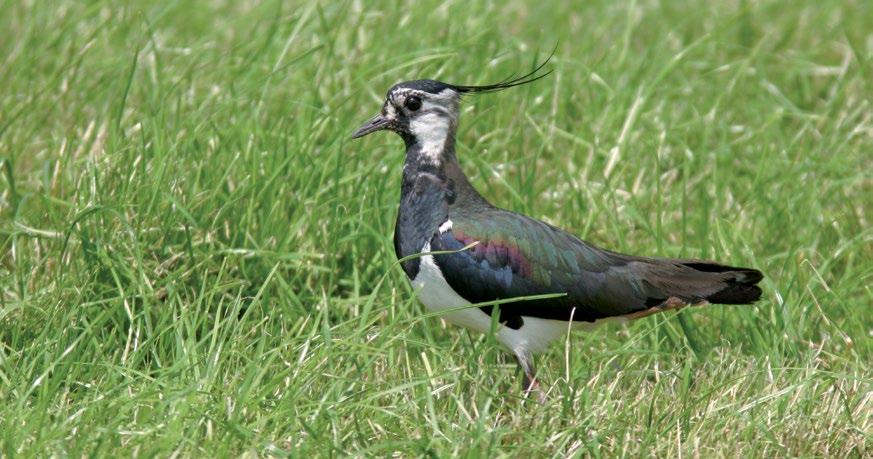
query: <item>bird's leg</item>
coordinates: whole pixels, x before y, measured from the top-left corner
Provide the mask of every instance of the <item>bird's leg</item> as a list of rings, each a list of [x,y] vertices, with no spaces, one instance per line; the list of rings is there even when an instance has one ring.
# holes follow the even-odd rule
[[[515,353],[519,366],[523,370],[522,388],[525,396],[535,392],[538,394],[538,399],[541,403],[545,403],[545,395],[540,386],[535,374],[535,370],[532,358],[529,353],[522,351],[518,351]]]
[[[522,390],[526,393],[540,389],[539,388],[539,383],[533,371],[530,371],[522,367],[522,369],[524,372],[522,380]]]

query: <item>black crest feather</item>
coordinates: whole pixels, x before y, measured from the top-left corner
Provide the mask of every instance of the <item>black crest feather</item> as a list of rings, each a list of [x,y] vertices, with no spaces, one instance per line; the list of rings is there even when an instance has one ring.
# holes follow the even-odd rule
[[[544,73],[537,75],[546,65],[554,55],[557,45],[548,57],[534,69],[530,72],[516,78],[514,74],[497,83],[486,85],[450,85],[452,88],[461,93],[487,93],[499,91],[509,88],[526,84],[536,81],[543,78],[552,73],[552,68]]]

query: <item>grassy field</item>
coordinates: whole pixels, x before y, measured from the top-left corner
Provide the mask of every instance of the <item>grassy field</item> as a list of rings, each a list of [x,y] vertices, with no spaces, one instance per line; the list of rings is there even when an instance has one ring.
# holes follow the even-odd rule
[[[870,457],[873,443],[873,178],[873,2],[859,0],[778,2],[598,1],[571,8],[563,2],[327,2],[41,2],[0,0],[0,397],[0,456],[289,456],[562,457]],[[465,100],[458,149],[462,165],[485,196],[501,206],[545,219],[599,245],[634,254],[712,258],[765,271],[764,298],[755,306],[698,308],[573,335],[537,361],[549,395],[545,406],[521,399],[515,364],[489,336],[472,335],[425,313],[396,263],[391,240],[404,149],[398,137],[382,134],[351,143],[350,132],[378,110],[388,86],[406,79],[435,78],[466,84],[486,84],[529,69],[557,44],[551,76],[535,84]]]

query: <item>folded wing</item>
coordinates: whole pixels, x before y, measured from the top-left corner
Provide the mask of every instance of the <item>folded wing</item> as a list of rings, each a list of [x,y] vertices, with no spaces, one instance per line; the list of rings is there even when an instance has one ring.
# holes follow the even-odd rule
[[[598,248],[546,223],[507,211],[493,209],[472,219],[454,216],[451,230],[433,236],[430,249],[434,251],[459,250],[475,241],[479,244],[467,250],[434,257],[448,283],[457,293],[472,303],[477,303],[530,295],[564,293],[563,297],[501,304],[501,321],[517,328],[523,321],[521,316],[591,322],[602,318],[628,315],[669,304],[692,304],[704,302],[741,304],[756,301],[762,292],[755,284],[762,278],[761,272],[751,269],[730,267],[707,261],[658,259],[628,256]]]

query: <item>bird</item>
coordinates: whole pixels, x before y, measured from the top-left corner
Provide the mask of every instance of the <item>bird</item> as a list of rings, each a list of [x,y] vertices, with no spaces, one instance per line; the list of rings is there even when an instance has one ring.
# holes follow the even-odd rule
[[[405,81],[391,86],[379,113],[364,123],[352,135],[353,140],[384,129],[399,134],[406,147],[393,241],[395,253],[420,302],[448,322],[481,333],[493,330],[496,340],[513,354],[521,370],[524,396],[537,391],[545,399],[534,365],[534,355],[546,351],[550,344],[574,329],[588,329],[607,321],[625,322],[663,311],[710,304],[751,304],[760,299],[763,274],[757,269],[731,266],[707,260],[658,258],[628,255],[604,249],[543,221],[493,205],[478,192],[460,166],[455,146],[462,98],[467,95],[490,93],[536,82],[552,72],[543,70],[548,58],[529,73],[486,85],[459,85],[428,79]]]

